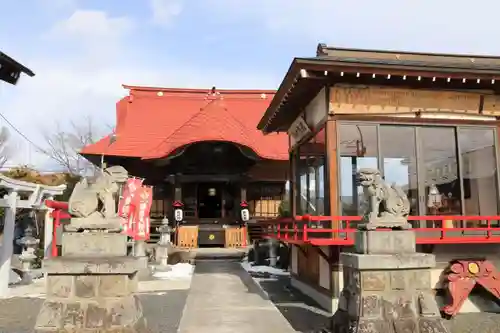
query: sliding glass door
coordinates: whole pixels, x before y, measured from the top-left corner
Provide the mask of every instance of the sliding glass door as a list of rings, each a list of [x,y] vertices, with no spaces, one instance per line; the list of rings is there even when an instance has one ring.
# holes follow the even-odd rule
[[[355,182],[356,172],[362,167],[378,168],[387,182],[397,184],[406,192],[411,204],[411,215],[498,215],[498,202],[499,198],[498,191],[496,145],[496,130],[491,127],[453,127],[342,123],[339,127],[338,149],[340,156],[340,196],[342,215],[361,215],[366,207],[361,189]]]

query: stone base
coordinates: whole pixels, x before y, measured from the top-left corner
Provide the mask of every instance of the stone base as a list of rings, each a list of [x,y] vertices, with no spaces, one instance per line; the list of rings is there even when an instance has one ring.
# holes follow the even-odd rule
[[[62,256],[112,256],[121,256],[127,254],[127,236],[119,233],[89,232],[66,232],[62,234]]]
[[[63,300],[47,299],[43,304],[37,319],[35,327],[35,332],[39,333],[46,332],[56,332],[60,333],[69,332],[75,333],[82,332],[88,333],[119,332],[135,333],[136,332],[148,332],[146,326],[146,322],[143,315],[142,307],[137,296],[130,295],[125,297],[117,298],[116,297],[99,299],[78,298],[74,297],[69,299]]]
[[[37,318],[35,332],[84,332],[88,333],[97,332],[146,332],[146,324],[141,305],[138,298],[132,294],[137,291],[138,279],[137,273],[138,269],[137,258],[124,256],[122,257],[58,257],[44,261],[44,268],[47,273],[47,297]]]
[[[378,333],[444,333],[448,332],[441,317],[439,308],[431,289],[430,280],[430,268],[435,266],[435,257],[430,254],[413,253],[399,254],[369,254],[341,253],[341,260],[343,265],[344,285],[339,301],[339,307],[333,318],[332,329],[334,333],[359,333],[363,332]],[[370,235],[366,235],[357,239],[369,239]],[[364,244],[357,244],[357,248],[362,248]]]
[[[349,316],[346,311],[337,311],[335,314],[333,319],[334,323],[330,331],[334,333],[448,333],[450,332],[444,324],[443,320],[437,317],[431,318],[409,316],[396,319],[391,318],[391,319],[380,317],[376,319],[370,318],[361,318],[353,320]]]
[[[122,223],[121,219],[117,217],[113,218],[104,219],[100,213],[94,213],[96,214],[85,218],[71,218],[71,222],[63,228],[67,231],[94,230],[104,230],[114,232],[118,232],[122,230]]]
[[[414,231],[410,230],[381,230],[377,231],[357,231],[355,234],[355,252],[369,254],[384,254],[407,253],[415,253],[416,249],[416,235]]]

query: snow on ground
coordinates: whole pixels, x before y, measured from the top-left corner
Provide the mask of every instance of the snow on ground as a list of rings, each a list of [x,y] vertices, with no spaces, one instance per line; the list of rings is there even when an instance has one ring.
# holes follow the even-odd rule
[[[165,280],[182,279],[190,279],[192,276],[194,270],[194,266],[188,263],[180,263],[168,266],[171,269],[165,271],[161,270],[155,271],[152,276],[157,279]]]
[[[269,266],[261,265],[258,266],[253,264],[252,262],[242,262],[241,264],[244,269],[248,272],[250,273],[254,273],[258,275],[268,275],[272,277],[273,276],[289,276],[289,272],[285,271],[282,269],[277,268]]]

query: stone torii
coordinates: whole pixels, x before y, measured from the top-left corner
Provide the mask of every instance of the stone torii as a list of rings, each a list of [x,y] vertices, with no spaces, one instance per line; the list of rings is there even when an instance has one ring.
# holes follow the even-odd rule
[[[47,209],[47,216],[51,213],[44,204],[45,199],[50,199],[57,195],[61,195],[66,188],[66,185],[52,186],[37,184],[29,182],[13,179],[0,174],[0,189],[4,189],[8,192],[4,197],[0,199],[0,207],[5,208],[4,221],[4,228],[2,245],[0,251],[0,297],[4,297],[8,296],[8,290],[9,278],[11,267],[11,259],[13,252],[13,247],[14,235],[16,212],[18,208],[33,209]],[[50,219],[46,217],[44,230],[45,242],[44,247],[50,249],[50,244],[52,241],[52,226]]]

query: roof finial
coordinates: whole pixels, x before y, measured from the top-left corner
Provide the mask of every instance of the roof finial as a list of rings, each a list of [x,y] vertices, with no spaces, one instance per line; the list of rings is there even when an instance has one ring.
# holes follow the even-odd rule
[[[204,99],[213,99],[220,98],[222,99],[220,92],[218,92],[215,86],[212,86],[212,87],[207,94],[206,98]]]

